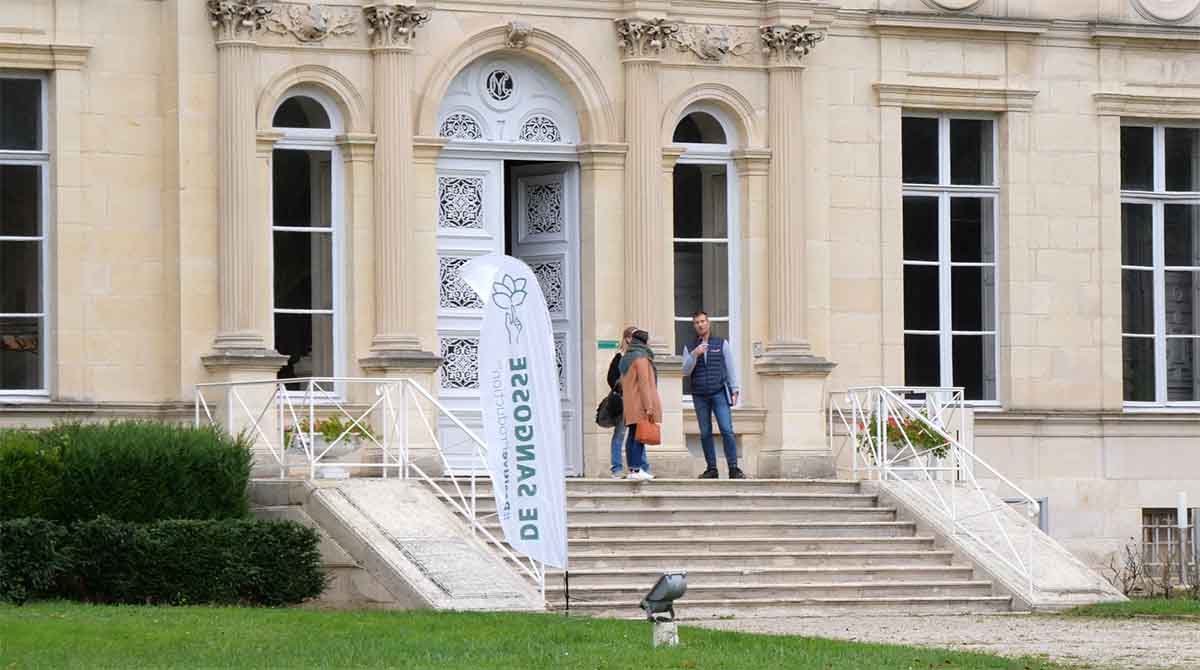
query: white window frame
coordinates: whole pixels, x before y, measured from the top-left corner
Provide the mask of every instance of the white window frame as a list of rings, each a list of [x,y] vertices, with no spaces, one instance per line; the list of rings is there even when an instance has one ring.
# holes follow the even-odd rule
[[[1200,399],[1189,401],[1167,401],[1167,339],[1200,339],[1200,333],[1192,335],[1167,335],[1166,330],[1166,271],[1200,271],[1200,266],[1167,266],[1165,262],[1165,231],[1164,214],[1166,204],[1200,206],[1200,191],[1166,191],[1165,128],[1193,129],[1200,127],[1198,123],[1177,121],[1161,122],[1138,119],[1122,119],[1121,127],[1153,128],[1153,191],[1121,190],[1120,197],[1122,208],[1126,204],[1150,205],[1152,210],[1152,266],[1126,265],[1122,259],[1121,270],[1153,270],[1153,292],[1154,331],[1152,335],[1140,333],[1126,333],[1123,328],[1125,316],[1122,312],[1122,357],[1126,338],[1154,340],[1155,401],[1123,401],[1124,407],[1130,409],[1181,408],[1200,409]],[[1122,273],[1122,302],[1124,298],[1123,271]],[[1122,374],[1122,397],[1124,397],[1124,379]],[[1121,224],[1123,236],[1124,220],[1122,212]]]
[[[279,100],[271,118],[282,104],[291,98],[299,96],[311,97],[322,106],[330,121],[329,129],[272,128],[282,135],[272,149],[328,152],[330,162],[330,203],[331,211],[329,227],[275,226],[273,206],[273,190],[270,198],[269,219],[272,236],[270,258],[272,333],[276,314],[307,314],[332,316],[333,359],[332,364],[332,377],[337,378],[343,377],[346,341],[345,332],[345,311],[342,298],[344,277],[343,260],[343,239],[344,179],[341,152],[337,139],[342,132],[343,125],[338,106],[328,95],[318,89],[302,86],[288,90]],[[331,309],[277,308],[274,293],[274,232],[330,233],[331,237],[332,296]],[[324,394],[317,402],[334,402],[344,398],[344,384],[333,384],[334,392]],[[285,390],[288,395],[307,398],[307,390]],[[275,181],[272,174],[272,190]]]
[[[0,242],[36,242],[40,245],[41,295],[41,311],[34,313],[0,313],[0,318],[28,318],[41,320],[41,336],[39,344],[42,349],[42,387],[37,389],[12,389],[0,388],[0,396],[6,403],[25,400],[46,401],[50,393],[55,348],[51,323],[54,307],[54,297],[51,247],[53,242],[53,233],[51,209],[53,203],[50,195],[51,149],[49,143],[49,78],[45,73],[4,70],[0,70],[0,79],[34,79],[40,81],[40,135],[38,139],[41,150],[0,150],[0,165],[22,165],[39,167],[41,172],[40,215],[40,234],[36,236],[0,236]]]
[[[726,171],[726,238],[681,238],[672,236],[672,259],[676,242],[691,243],[723,243],[727,245],[727,261],[728,267],[727,292],[729,299],[729,313],[722,317],[709,316],[710,323],[726,323],[730,341],[734,342],[734,352],[737,357],[734,363],[740,381],[745,376],[741,358],[747,351],[737,325],[742,323],[741,317],[739,224],[740,200],[739,177],[733,155],[740,142],[734,126],[723,111],[715,105],[701,102],[690,105],[682,111],[676,121],[676,125],[691,113],[700,112],[710,115],[720,124],[725,135],[725,144],[697,143],[672,143],[686,149],[676,162],[677,165],[723,165]],[[675,315],[672,323],[692,323],[692,315]],[[744,383],[738,401],[733,407],[741,407],[745,399],[745,388]],[[686,395],[683,401],[685,406],[692,406],[691,395]],[[677,342],[676,346],[681,354],[686,343]]]
[[[1003,395],[1002,380],[999,374],[999,230],[1000,226],[999,207],[1001,188],[999,181],[999,117],[991,113],[945,112],[905,110],[901,117],[938,119],[938,179],[936,184],[902,183],[902,197],[936,197],[938,201],[938,261],[912,261],[904,259],[901,247],[902,266],[937,266],[939,273],[939,330],[903,329],[903,335],[937,335],[939,343],[940,386],[953,387],[953,336],[958,335],[992,335],[995,385],[995,399],[963,400],[966,405],[978,407],[1000,407]],[[955,185],[951,183],[950,126],[951,120],[991,120],[992,136],[991,167],[992,185]],[[951,200],[955,197],[990,198],[992,205],[993,260],[989,262],[975,262],[953,261],[951,257]],[[952,319],[952,269],[956,267],[991,267],[993,271],[993,329],[976,331],[954,330]]]

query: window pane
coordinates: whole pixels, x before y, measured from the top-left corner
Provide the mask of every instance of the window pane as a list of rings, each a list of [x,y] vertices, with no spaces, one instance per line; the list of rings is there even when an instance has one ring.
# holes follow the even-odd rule
[[[1166,366],[1167,370],[1167,402],[1194,401],[1200,399],[1197,374],[1198,352],[1200,352],[1200,340],[1193,338],[1168,338],[1166,342],[1167,356]]]
[[[903,200],[903,230],[904,260],[938,261],[938,198],[931,197],[905,196]]]
[[[275,331],[275,348],[281,354],[287,357],[287,363],[277,374],[277,378],[282,379],[300,377],[326,377],[333,376],[333,319],[331,315],[323,314],[276,314],[274,319]]]
[[[40,166],[20,165],[0,165],[0,236],[35,237],[41,234],[40,216],[41,198],[41,170]]]
[[[0,390],[42,390],[45,386],[43,377],[44,333],[42,328],[43,318],[0,318]]]
[[[723,243],[675,242],[674,247],[675,315],[689,316],[697,310],[703,310],[713,317],[729,316],[728,281],[728,245]]]
[[[282,103],[275,113],[272,124],[275,128],[293,128],[326,129],[331,128],[331,122],[323,106],[315,100],[306,96],[293,96]]]
[[[938,184],[938,118],[903,117],[902,122],[902,178],[904,183],[923,184]]]
[[[1123,298],[1122,329],[1123,333],[1138,334],[1153,334],[1154,330],[1153,307],[1153,272],[1149,270],[1122,270],[1122,294]]]
[[[964,400],[996,400],[996,386],[995,335],[954,335],[953,340],[953,385],[964,387]]]
[[[995,268],[988,266],[981,267],[955,267],[951,269],[952,329],[956,331],[990,331],[995,329],[995,301]]]
[[[275,307],[287,309],[332,309],[332,281],[333,273],[331,233],[283,232],[277,231],[273,233],[274,239],[274,277]]]
[[[940,360],[939,339],[938,335],[904,335],[905,374],[905,384],[912,386],[940,386]]]
[[[675,238],[728,238],[727,211],[726,167],[722,166],[677,165],[674,170],[674,234]]]
[[[904,330],[939,330],[939,269],[935,266],[916,266],[906,265],[904,269]]]
[[[1152,206],[1148,204],[1140,204],[1122,203],[1122,265],[1153,266],[1153,241]]]
[[[273,225],[277,227],[331,227],[332,218],[330,152],[277,149],[273,153]]]
[[[1200,171],[1196,162],[1200,159],[1198,148],[1200,141],[1200,129],[1190,128],[1164,128],[1165,159],[1165,183],[1167,191],[1200,191]]]
[[[727,141],[725,133],[719,122],[712,116],[704,112],[693,112],[682,119],[674,130],[672,141],[678,143],[692,143],[725,144]]]
[[[37,79],[0,79],[0,150],[41,150],[41,119],[42,115],[41,102],[41,81]]]
[[[1154,169],[1153,150],[1153,128],[1127,126],[1121,128],[1121,189],[1127,190],[1154,191],[1153,173]]]
[[[993,142],[992,121],[971,119],[950,119],[951,184],[974,185],[991,185],[995,183],[993,171]]]
[[[42,309],[41,243],[36,241],[0,241],[0,313],[20,314],[27,313],[40,313]]]
[[[1167,266],[1200,266],[1200,205],[1166,204],[1164,208],[1164,246],[1165,262]]]
[[[995,262],[994,203],[993,198],[951,198],[951,261],[956,262]]]
[[[1197,326],[1197,320],[1200,316],[1196,311],[1197,302],[1197,292],[1200,288],[1200,272],[1188,271],[1167,271],[1164,276],[1165,288],[1165,317],[1167,334],[1200,334],[1200,330]]]
[[[1150,402],[1155,400],[1154,342],[1153,338],[1123,337],[1123,397],[1125,401],[1141,401]]]

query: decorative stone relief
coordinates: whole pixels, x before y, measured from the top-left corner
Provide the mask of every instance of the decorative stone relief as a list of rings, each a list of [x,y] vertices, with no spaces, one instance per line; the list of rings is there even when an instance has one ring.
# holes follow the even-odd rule
[[[487,76],[485,83],[485,87],[487,94],[493,101],[502,102],[509,100],[515,92],[515,81],[512,75],[508,71],[501,69],[497,69],[490,72]]]
[[[461,278],[461,269],[471,259],[468,257],[440,256],[439,261],[439,307],[450,309],[480,309],[484,306],[477,293],[468,286]]]
[[[624,50],[627,57],[632,58],[655,57],[659,56],[668,41],[679,29],[678,25],[663,18],[643,20],[642,18],[616,19],[615,24],[618,37],[618,46]]]
[[[563,199],[562,183],[525,183],[526,225],[526,235],[558,234],[562,232],[562,221]]]
[[[438,191],[439,209],[438,224],[441,228],[464,229],[483,229],[483,197],[484,181],[482,177],[438,176]]]
[[[539,114],[532,116],[524,122],[519,135],[520,140],[524,142],[541,143],[562,143],[562,136],[556,123],[547,116]]]
[[[565,286],[563,272],[563,262],[559,260],[531,261],[530,268],[536,278],[544,294],[548,310],[552,313],[564,314],[566,307]]]
[[[1200,9],[1200,0],[1131,0],[1132,6],[1140,15],[1149,20],[1157,22],[1173,24],[1187,21],[1194,17]]]
[[[442,336],[440,340],[440,351],[442,359],[442,364],[440,378],[440,385],[442,389],[462,390],[473,390],[479,388],[478,371],[479,339],[470,337]]]
[[[506,43],[509,48],[516,49],[522,49],[526,47],[528,43],[528,39],[532,32],[533,28],[529,23],[518,21],[513,21],[508,24],[508,30]]]
[[[482,138],[482,130],[476,120],[469,114],[462,112],[456,112],[447,116],[443,121],[439,129],[439,135],[447,138],[469,140],[477,140]]]
[[[357,28],[355,14],[350,10],[343,10],[337,13],[311,2],[307,7],[300,5],[275,5],[265,21],[265,27],[268,31],[282,35],[292,35],[301,42],[312,43],[323,42],[327,37],[353,34]]]
[[[417,9],[414,5],[392,4],[377,4],[364,7],[364,12],[368,25],[368,33],[372,36],[374,47],[389,47],[408,46],[416,30],[430,19],[429,11]]]
[[[924,0],[925,4],[934,9],[956,12],[964,12],[974,8],[982,2],[982,0]]]
[[[678,32],[671,35],[670,40],[679,51],[691,53],[701,60],[712,62],[720,62],[731,56],[745,56],[754,50],[754,36],[740,29],[722,26],[703,25],[688,25],[680,28]]]
[[[207,5],[211,24],[215,31],[217,40],[249,39],[260,29],[272,9],[258,0],[208,0]]]
[[[562,333],[554,333],[554,339],[555,357],[557,369],[560,392],[565,395],[567,391],[565,362],[566,358],[566,334]]]
[[[778,64],[799,63],[811,51],[814,46],[825,38],[825,34],[808,30],[807,26],[794,25],[790,26],[765,26],[760,29],[760,36],[763,43],[763,52],[767,55],[770,62]]]

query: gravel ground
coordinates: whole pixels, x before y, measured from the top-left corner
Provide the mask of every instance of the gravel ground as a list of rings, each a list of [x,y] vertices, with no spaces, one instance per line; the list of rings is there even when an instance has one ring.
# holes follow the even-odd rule
[[[1077,667],[1110,670],[1200,670],[1200,622],[1141,618],[1128,620],[1109,620],[1016,614],[994,615],[880,617],[778,618],[717,620],[686,623],[711,628],[755,633],[788,634],[866,642],[890,643],[981,652],[1004,656],[1043,656]]]

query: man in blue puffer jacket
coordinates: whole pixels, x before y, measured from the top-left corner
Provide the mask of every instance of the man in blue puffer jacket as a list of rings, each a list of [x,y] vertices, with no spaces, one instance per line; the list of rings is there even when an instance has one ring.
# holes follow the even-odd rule
[[[730,479],[742,479],[746,477],[737,465],[737,447],[732,425],[731,406],[736,405],[740,389],[737,383],[734,365],[734,354],[726,340],[711,335],[708,314],[698,310],[693,316],[693,324],[697,337],[683,352],[683,374],[690,376],[691,392],[700,430],[701,444],[706,462],[706,470],[700,475],[701,479],[718,479],[712,420],[714,414],[722,437],[724,453]]]

